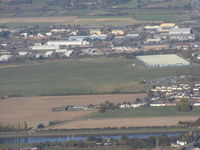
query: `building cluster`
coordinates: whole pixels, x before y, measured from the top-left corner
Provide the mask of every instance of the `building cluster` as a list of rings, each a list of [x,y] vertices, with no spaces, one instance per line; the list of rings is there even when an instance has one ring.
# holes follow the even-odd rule
[[[124,54],[134,53],[138,56],[141,52],[146,53],[156,52],[165,51],[183,51],[192,50],[190,57],[194,59],[199,59],[200,57],[198,51],[200,49],[198,28],[196,30],[196,23],[192,24],[182,23],[178,24],[172,23],[144,24],[124,26],[73,26],[55,25],[47,27],[30,26],[28,27],[12,29],[6,28],[1,28],[0,32],[9,32],[4,36],[0,36],[1,45],[0,46],[0,62],[5,62],[11,60],[15,60],[15,58],[34,58],[39,59],[44,58],[48,58],[92,56]]]
[[[140,100],[139,102],[135,101],[131,102],[124,102],[118,105],[120,109],[129,108],[149,107],[176,107],[178,101],[182,99],[185,99],[190,100],[192,105],[196,107],[199,107],[200,105],[200,83],[190,84],[182,83],[178,83],[176,84],[172,84],[164,86],[165,85],[160,86],[156,86],[152,88],[149,89],[148,93],[148,97],[145,98]]]
[[[180,100],[181,99],[190,99],[192,102],[194,107],[195,106],[200,106],[200,83],[196,83],[194,84],[176,84],[164,86],[156,86],[149,90],[150,95],[152,103],[151,105],[154,106],[176,106],[176,102]]]
[[[186,141],[178,140],[177,139],[176,143],[171,143],[171,146],[174,147],[178,147],[187,145],[187,142]]]
[[[90,110],[90,108],[86,106],[74,105],[67,105],[67,106],[53,107],[52,110],[53,112],[68,111],[83,111]]]

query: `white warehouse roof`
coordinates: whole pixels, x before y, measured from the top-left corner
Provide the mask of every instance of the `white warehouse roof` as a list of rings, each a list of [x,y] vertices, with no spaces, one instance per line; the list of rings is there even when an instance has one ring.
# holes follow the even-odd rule
[[[34,50],[54,50],[59,49],[59,45],[34,45],[36,46],[32,46],[31,49]]]
[[[8,60],[12,58],[12,55],[3,55],[1,56],[0,57],[0,62],[8,61]]]
[[[102,35],[94,35],[80,36],[71,36],[67,39],[72,40],[82,41],[88,39],[86,38],[93,40],[97,39],[102,40],[108,39],[107,38],[108,36],[104,34],[100,34]]]
[[[170,30],[169,33],[170,34],[190,34],[191,32],[191,28],[174,28]]]
[[[161,38],[151,38],[149,39],[148,39],[144,42],[149,43],[155,43],[153,42],[157,43],[161,42]]]
[[[150,67],[158,67],[175,66],[183,66],[190,65],[190,63],[182,58],[178,56],[175,54],[169,54],[165,55],[151,55],[141,56],[137,56],[137,59],[144,63],[146,65]]]
[[[74,46],[88,45],[89,43],[85,41],[80,41],[72,40],[70,41],[48,41],[47,44],[48,45],[65,46],[71,46],[69,45]]]

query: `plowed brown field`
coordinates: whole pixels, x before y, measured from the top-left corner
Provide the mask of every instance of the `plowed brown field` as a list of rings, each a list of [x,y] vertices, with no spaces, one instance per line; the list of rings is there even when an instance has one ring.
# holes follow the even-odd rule
[[[48,124],[49,121],[56,120],[67,120],[71,119],[92,113],[92,111],[79,111],[69,112],[71,111],[65,112],[53,112],[51,111],[52,107],[57,107],[65,105],[81,105],[86,106],[90,104],[98,104],[107,100],[108,100],[115,103],[126,101],[132,101],[138,97],[143,97],[147,95],[143,94],[117,94],[115,95],[90,95],[68,96],[51,96],[29,97],[21,97],[11,98],[3,100],[0,100],[0,121],[3,122],[18,122],[27,121],[28,125],[31,126],[35,126],[39,124],[40,123]]]
[[[193,121],[198,119],[198,117],[184,116],[179,116],[175,117],[153,117],[149,118],[149,117],[130,118],[126,118],[108,119],[102,119],[86,120],[82,120],[65,124],[61,126],[56,127],[56,129],[78,129],[83,128],[81,129],[88,128],[98,128],[117,127],[143,127],[162,126],[171,126],[178,125],[178,122],[181,121]]]

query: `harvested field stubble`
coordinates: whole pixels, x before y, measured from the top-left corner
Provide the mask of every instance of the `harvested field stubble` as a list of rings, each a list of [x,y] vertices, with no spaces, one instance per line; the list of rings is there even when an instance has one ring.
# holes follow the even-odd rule
[[[92,111],[73,111],[53,112],[51,111],[52,107],[59,107],[65,105],[79,105],[86,106],[90,104],[98,104],[107,100],[111,101],[112,102],[117,103],[125,101],[132,101],[138,97],[143,97],[146,95],[144,94],[118,94],[114,95],[90,95],[68,96],[51,96],[29,97],[21,97],[11,98],[3,100],[0,100],[0,120],[3,122],[16,122],[21,121],[19,122],[27,121],[29,126],[35,126],[39,124],[39,123],[43,123],[47,125],[49,121],[58,120],[68,120],[86,115],[87,115],[94,112]]]

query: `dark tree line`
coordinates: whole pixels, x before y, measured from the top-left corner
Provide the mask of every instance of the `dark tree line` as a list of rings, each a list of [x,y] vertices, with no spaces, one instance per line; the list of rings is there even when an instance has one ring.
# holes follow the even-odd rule
[[[0,132],[5,132],[20,131],[27,130],[28,128],[27,122],[22,122],[24,123],[19,122],[15,123],[8,123],[0,122]]]
[[[121,139],[110,138],[108,141],[108,139],[104,139],[101,137],[92,136],[88,136],[86,140],[82,141],[77,141],[73,140],[65,142],[50,142],[34,144],[34,146],[38,147],[40,149],[51,148],[59,146],[59,147],[64,148],[79,148],[96,147],[97,142],[98,144],[98,146],[104,147],[106,142],[108,146],[120,146],[124,145],[129,146],[133,149],[131,150],[142,149],[149,149],[157,147],[157,146],[162,147],[169,147],[171,142],[174,142],[178,139],[175,137],[169,137],[164,135],[162,136],[155,137],[153,136],[148,138],[142,139],[144,138],[130,138],[126,136],[122,136]]]

